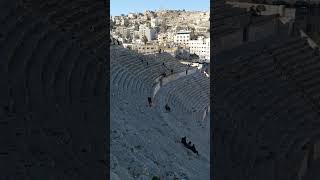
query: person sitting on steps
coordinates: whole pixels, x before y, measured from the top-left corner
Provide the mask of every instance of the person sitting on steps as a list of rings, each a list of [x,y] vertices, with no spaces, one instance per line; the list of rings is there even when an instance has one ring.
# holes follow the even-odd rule
[[[190,150],[197,154],[198,154],[198,151],[196,149],[194,143],[190,148]]]
[[[181,143],[185,145],[187,144],[186,141],[186,137],[185,135],[182,139],[181,137]]]
[[[194,143],[191,147],[191,142],[192,141],[188,142],[188,145],[186,141],[186,137],[185,135],[182,139],[181,137],[181,142],[185,147],[189,149],[194,153],[198,155],[198,151],[196,149]]]

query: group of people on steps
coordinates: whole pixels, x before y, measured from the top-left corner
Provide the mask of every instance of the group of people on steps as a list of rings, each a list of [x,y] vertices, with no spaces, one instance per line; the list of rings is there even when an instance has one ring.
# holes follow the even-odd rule
[[[190,140],[187,144],[186,137],[186,136],[182,138],[181,137],[181,142],[186,148],[190,149],[193,153],[198,154],[198,151],[196,149],[194,143],[191,147],[191,142]]]
[[[190,149],[193,153],[198,154],[198,151],[196,149],[194,144],[191,145],[191,141],[190,140],[187,144],[186,137],[187,136],[181,138],[181,142],[186,148]],[[171,110],[171,109],[167,103],[165,106],[165,110],[168,112],[172,111]],[[150,108],[152,105],[152,98],[150,97],[148,97],[148,101]]]

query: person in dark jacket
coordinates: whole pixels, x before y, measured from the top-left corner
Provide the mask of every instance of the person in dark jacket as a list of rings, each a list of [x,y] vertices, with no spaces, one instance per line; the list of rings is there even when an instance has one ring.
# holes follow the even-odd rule
[[[190,147],[190,150],[197,154],[198,154],[198,152],[195,147],[194,144]]]
[[[172,111],[171,110],[171,109],[167,103],[165,106],[165,110],[168,112]]]
[[[148,97],[148,101],[150,108],[152,105],[152,101],[151,97]]]
[[[186,141],[186,137],[185,135],[182,139],[181,137],[181,143],[185,145],[187,144]]]

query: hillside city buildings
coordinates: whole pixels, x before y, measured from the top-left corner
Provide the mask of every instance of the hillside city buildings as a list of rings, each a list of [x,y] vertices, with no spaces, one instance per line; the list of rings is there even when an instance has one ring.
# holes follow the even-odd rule
[[[210,15],[209,11],[205,12],[196,11],[174,10],[161,10],[157,11],[146,11],[143,13],[130,13],[126,15],[114,16],[110,16],[111,36],[125,47],[143,54],[153,54],[161,52],[167,52],[179,59],[203,62],[210,62],[210,24],[209,19]]]

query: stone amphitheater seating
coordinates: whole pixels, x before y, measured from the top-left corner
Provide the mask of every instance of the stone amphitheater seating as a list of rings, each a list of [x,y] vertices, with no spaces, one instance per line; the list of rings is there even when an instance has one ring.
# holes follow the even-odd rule
[[[123,48],[117,45],[110,46],[111,71],[110,88],[111,102],[111,170],[114,178],[127,179],[150,178],[157,176],[168,180],[174,176],[181,178],[194,178],[209,179],[209,121],[201,126],[192,114],[194,113],[189,110],[184,113],[176,112],[176,110],[181,110],[193,102],[199,110],[208,104],[208,96],[209,81],[204,75],[199,72],[188,76],[182,77],[187,79],[181,82],[190,82],[194,85],[202,85],[204,89],[198,89],[201,94],[202,99],[190,98],[186,101],[180,98],[184,95],[194,95],[195,92],[190,88],[186,89],[177,99],[178,93],[172,89],[176,86],[164,85],[157,94],[152,108],[148,107],[147,102],[147,98],[152,91],[154,81],[165,71],[169,73],[170,69],[174,69],[174,73],[185,70],[187,66],[179,63],[173,58],[166,54],[157,55],[156,57],[151,55],[145,56]],[[195,143],[201,155],[200,157],[193,157],[180,143],[180,139],[184,135]],[[164,113],[164,104],[168,97],[170,102],[177,105],[177,109],[171,113]],[[171,84],[179,83],[177,88],[182,90],[183,83],[180,83],[180,78]],[[173,95],[168,95],[163,91],[173,92]],[[163,62],[166,64],[167,68],[162,67]],[[182,106],[178,106],[179,102]]]
[[[63,32],[68,33],[75,41],[80,42],[82,48],[86,49],[99,56],[99,58],[105,58],[105,52],[104,52],[107,43],[105,30],[106,24],[104,20],[100,17],[105,17],[104,10],[104,6],[103,1],[99,1],[87,2],[79,0],[73,2],[62,0],[64,1],[57,1],[55,0],[50,2],[42,0],[25,0],[24,3],[25,6],[33,10],[34,14],[39,15],[46,15],[46,19],[55,26]]]
[[[119,46],[110,46],[110,50],[119,53],[111,56],[111,58],[115,58],[119,60],[116,63],[112,62],[112,64],[119,64],[122,68],[122,69],[127,71],[134,76],[137,81],[141,81],[147,85],[146,91],[149,91],[150,95],[151,95],[153,88],[155,84],[155,80],[160,77],[163,72],[166,72],[167,75],[171,74],[169,69],[173,69],[174,73],[181,72],[185,71],[187,69],[187,65],[182,64],[177,62],[173,57],[165,53],[159,55],[153,56],[145,56],[121,47]],[[165,63],[166,67],[162,67],[162,63]],[[145,63],[148,62],[148,65]]]
[[[215,84],[214,94],[215,104],[214,113],[217,117],[214,122],[215,132],[214,140],[217,153],[214,157],[216,165],[217,179],[224,177],[226,179],[248,179],[252,178],[261,179],[297,179],[297,174],[288,172],[299,172],[304,157],[303,146],[310,141],[319,138],[319,110],[318,87],[319,57],[313,54],[313,50],[306,42],[306,40],[299,37],[279,37],[267,42],[264,49],[257,46],[256,54],[243,55],[244,46],[241,51],[233,50],[231,51],[240,53],[226,59],[216,58],[220,60],[215,67],[213,76]],[[223,156],[218,157],[222,151],[227,153]],[[237,59],[241,53],[242,57]]]
[[[197,72],[191,75],[186,76],[165,86],[161,89],[159,93],[160,93],[156,99],[157,102],[162,101],[160,104],[164,107],[167,102],[173,110],[177,116],[185,113],[189,113],[195,115],[194,118],[199,120],[203,112],[208,108],[210,95],[209,94],[209,78],[205,77],[204,73]]]
[[[88,18],[89,14],[79,12],[79,1],[45,1],[37,0],[15,1],[4,0],[0,2],[0,21],[1,25],[0,40],[0,55],[1,59],[0,68],[0,113],[1,121],[0,126],[1,148],[0,163],[1,179],[47,179],[49,175],[53,179],[64,177],[68,179],[100,179],[106,177],[105,164],[106,153],[105,140],[106,136],[105,131],[106,125],[106,90],[107,84],[105,58],[105,38],[98,34],[106,28],[101,26],[104,22],[102,17]],[[101,11],[104,5],[99,2],[91,2],[86,4],[90,12],[102,15]],[[68,23],[74,23],[76,18],[81,23],[82,27],[64,30]],[[69,15],[73,22],[55,21]],[[81,30],[90,26],[97,27],[91,32]],[[76,34],[72,39],[71,34]]]

